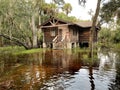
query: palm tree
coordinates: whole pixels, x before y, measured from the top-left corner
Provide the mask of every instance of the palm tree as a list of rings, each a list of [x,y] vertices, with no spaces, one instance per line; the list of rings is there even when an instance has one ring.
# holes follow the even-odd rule
[[[65,3],[62,9],[63,9],[63,10],[66,14],[67,15],[72,11],[72,7],[70,3],[66,3],[66,5]]]
[[[64,0],[52,0],[53,2],[59,5],[63,5],[65,3]]]

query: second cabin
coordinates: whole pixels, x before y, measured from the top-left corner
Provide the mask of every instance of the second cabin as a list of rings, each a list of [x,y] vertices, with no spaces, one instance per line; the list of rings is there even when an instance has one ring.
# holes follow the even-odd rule
[[[88,47],[89,45],[90,31],[92,23],[90,22],[85,22],[73,23],[69,22],[56,18],[53,17],[51,18],[47,21],[45,22],[40,26],[42,30],[43,34],[43,46],[44,48],[47,47],[55,49],[61,49],[68,48],[70,49],[76,47]],[[94,35],[94,42],[97,42],[97,36],[99,28],[96,27],[96,29]]]

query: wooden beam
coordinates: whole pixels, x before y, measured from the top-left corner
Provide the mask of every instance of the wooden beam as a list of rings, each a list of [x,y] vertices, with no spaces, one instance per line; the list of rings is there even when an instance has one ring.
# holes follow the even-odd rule
[[[74,24],[60,24],[62,25],[58,25],[46,26],[42,26],[39,28],[45,28],[56,27],[60,27],[65,26],[72,25]]]
[[[57,24],[59,20],[56,21],[56,23],[54,18],[52,23],[52,21],[48,21],[52,24],[50,25],[56,25]]]
[[[55,25],[53,22],[49,21],[51,24],[51,25]]]
[[[55,24],[56,24],[56,26],[59,21],[58,19]]]
[[[53,24],[55,24],[55,19],[53,17]]]

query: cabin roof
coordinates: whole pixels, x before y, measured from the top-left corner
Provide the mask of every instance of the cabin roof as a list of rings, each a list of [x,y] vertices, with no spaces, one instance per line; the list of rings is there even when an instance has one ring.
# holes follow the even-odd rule
[[[46,21],[39,26],[44,26],[48,23],[54,19],[55,20],[61,22],[65,24],[70,24],[71,22],[66,21],[59,18],[52,17]]]
[[[92,26],[92,22],[90,21],[83,21],[79,22],[75,22],[75,24],[81,27],[91,27]]]
[[[48,23],[51,23],[49,22],[55,20],[57,22],[61,22],[62,23],[61,26],[64,25],[75,25],[82,28],[90,28],[92,26],[92,22],[91,21],[87,21],[75,22],[71,22],[63,20],[58,18],[53,17],[49,19],[40,25],[39,26],[39,27],[44,28],[45,26],[47,27],[45,28],[50,27],[50,26],[51,25],[47,26]],[[61,25],[55,25],[51,26],[52,27],[56,27]]]

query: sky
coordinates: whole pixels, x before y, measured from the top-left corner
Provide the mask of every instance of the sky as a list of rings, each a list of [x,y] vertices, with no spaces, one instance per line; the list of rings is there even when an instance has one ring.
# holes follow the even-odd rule
[[[97,3],[97,0],[88,0],[86,4],[86,7],[83,7],[78,4],[78,0],[65,0],[66,3],[70,3],[72,6],[72,12],[68,15],[70,16],[74,16],[79,19],[82,20],[91,20],[91,16],[88,14],[88,10],[89,12],[91,8],[93,12],[94,11],[95,12],[96,7]],[[53,0],[46,0],[47,2],[51,2]],[[94,14],[95,13],[93,13],[93,14]]]

